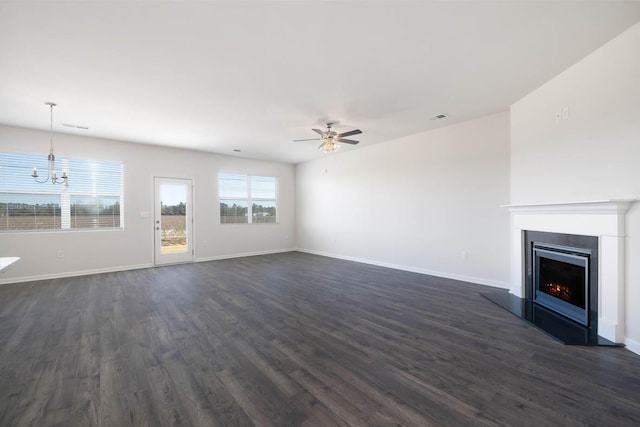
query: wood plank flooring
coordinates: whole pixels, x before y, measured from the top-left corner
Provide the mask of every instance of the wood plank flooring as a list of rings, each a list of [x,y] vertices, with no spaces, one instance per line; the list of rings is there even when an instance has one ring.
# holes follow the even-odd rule
[[[5,426],[217,426],[467,426],[565,426],[580,425],[609,426],[640,425],[640,357],[623,348],[577,347],[562,345],[478,295],[488,287],[294,252],[288,253],[0,286],[0,425]]]

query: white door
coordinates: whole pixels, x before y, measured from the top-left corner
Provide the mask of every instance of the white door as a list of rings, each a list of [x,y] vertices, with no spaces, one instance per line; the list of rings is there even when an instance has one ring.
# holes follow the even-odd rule
[[[188,179],[154,177],[155,197],[154,222],[155,246],[155,265],[189,262],[193,261],[192,216],[192,181]]]

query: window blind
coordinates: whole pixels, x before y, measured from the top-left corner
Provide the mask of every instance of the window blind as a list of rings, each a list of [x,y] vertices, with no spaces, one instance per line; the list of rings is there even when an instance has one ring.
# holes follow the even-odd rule
[[[38,183],[30,176],[36,166],[41,180],[45,178],[48,168],[47,156],[0,152],[0,231],[123,228],[124,224],[123,197],[123,163],[77,159],[60,158],[56,160],[55,166],[58,177],[61,176],[62,168],[66,170],[69,178],[66,184]]]

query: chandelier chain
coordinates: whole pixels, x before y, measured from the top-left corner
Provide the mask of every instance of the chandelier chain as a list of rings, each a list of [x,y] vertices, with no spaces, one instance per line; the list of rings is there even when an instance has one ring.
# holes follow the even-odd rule
[[[55,104],[49,102],[50,110],[50,153],[53,153],[54,148],[53,147],[53,109]]]

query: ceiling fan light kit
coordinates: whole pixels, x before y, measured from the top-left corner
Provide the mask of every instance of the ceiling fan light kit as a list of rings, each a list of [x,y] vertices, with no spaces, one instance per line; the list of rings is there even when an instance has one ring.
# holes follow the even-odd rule
[[[358,129],[341,133],[339,134],[336,132],[331,130],[333,123],[330,122],[325,125],[327,125],[327,130],[323,131],[319,129],[311,129],[315,132],[320,135],[320,138],[293,140],[296,142],[318,140],[322,140],[322,142],[318,148],[325,153],[329,153],[336,152],[340,147],[340,143],[344,143],[354,145],[358,144],[360,142],[354,140],[346,139],[343,137],[360,134],[363,132]]]
[[[338,151],[340,147],[341,146],[337,143],[332,141],[326,141],[321,144],[318,148],[325,153],[329,153]]]

